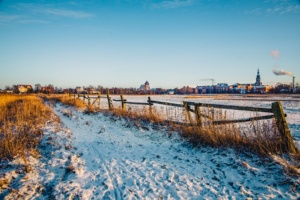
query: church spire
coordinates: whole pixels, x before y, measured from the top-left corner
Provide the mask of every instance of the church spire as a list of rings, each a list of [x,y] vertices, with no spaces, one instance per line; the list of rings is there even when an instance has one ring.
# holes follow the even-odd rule
[[[255,86],[261,86],[262,85],[260,75],[259,69],[258,67],[256,79]]]

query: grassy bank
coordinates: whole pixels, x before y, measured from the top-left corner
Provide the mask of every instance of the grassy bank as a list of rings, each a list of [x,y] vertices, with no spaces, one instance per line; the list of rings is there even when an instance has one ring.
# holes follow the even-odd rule
[[[36,155],[38,154],[36,149],[43,134],[42,129],[44,126],[46,121],[50,119],[52,111],[47,107],[46,107],[41,99],[34,95],[14,95],[0,94],[0,111],[1,109],[0,118],[0,160],[10,160],[16,157],[21,157],[26,164],[26,157],[30,155]]]

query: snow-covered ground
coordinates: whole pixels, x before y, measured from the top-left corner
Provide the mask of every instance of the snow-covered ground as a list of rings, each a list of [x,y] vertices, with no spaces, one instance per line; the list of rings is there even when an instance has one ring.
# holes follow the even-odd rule
[[[296,199],[300,197],[300,188],[296,188],[300,182],[299,178],[288,179],[282,169],[282,165],[277,164],[269,159],[263,159],[251,154],[240,154],[230,149],[219,149],[204,147],[197,149],[191,147],[174,132],[169,131],[167,127],[158,127],[141,121],[137,126],[133,122],[100,113],[89,115],[71,108],[58,104],[52,108],[60,118],[62,123],[48,123],[45,128],[45,136],[40,147],[41,155],[39,159],[30,157],[29,161],[33,170],[26,174],[22,161],[16,160],[7,167],[0,165],[0,180],[8,179],[12,183],[5,189],[1,189],[0,198],[15,199],[19,198],[26,199],[157,199],[245,199],[249,198],[258,199]],[[296,106],[291,105],[291,113]],[[299,122],[296,126],[299,132]],[[13,170],[15,164],[18,170]]]

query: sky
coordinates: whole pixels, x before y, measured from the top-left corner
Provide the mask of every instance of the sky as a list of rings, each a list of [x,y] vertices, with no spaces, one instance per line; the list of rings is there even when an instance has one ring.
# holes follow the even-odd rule
[[[259,67],[262,84],[289,83],[293,80],[291,76],[296,76],[296,82],[300,82],[300,0],[117,0],[82,0],[78,1],[42,0],[0,0],[0,89],[16,84],[46,85],[51,84],[58,87],[95,86],[100,85],[104,87],[138,87],[146,81],[150,83],[150,88],[170,88],[211,84],[211,81],[203,81],[203,79],[215,79],[215,83],[254,83]]]

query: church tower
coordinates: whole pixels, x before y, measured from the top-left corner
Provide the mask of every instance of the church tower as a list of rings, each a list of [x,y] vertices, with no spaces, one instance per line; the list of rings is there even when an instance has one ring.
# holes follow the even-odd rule
[[[256,79],[255,86],[261,86],[262,84],[259,70],[258,68]]]

